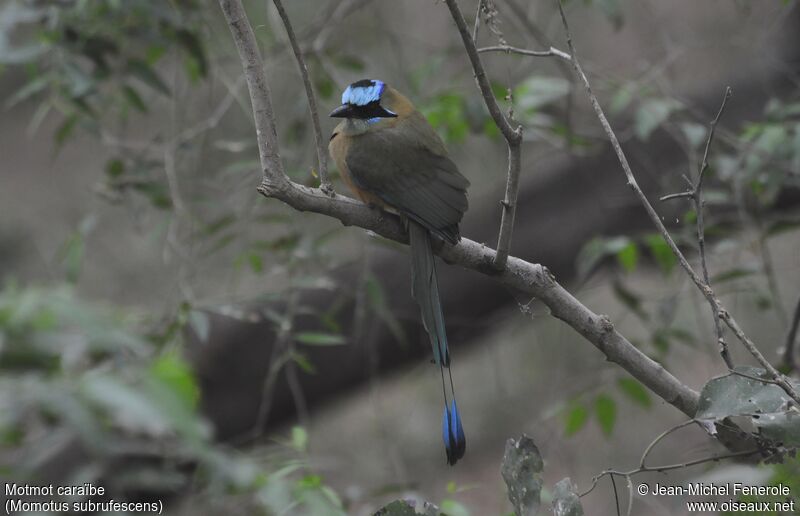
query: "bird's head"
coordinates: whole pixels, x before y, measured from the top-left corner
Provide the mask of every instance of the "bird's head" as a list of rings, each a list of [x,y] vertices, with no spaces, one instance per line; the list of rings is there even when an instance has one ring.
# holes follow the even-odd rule
[[[363,79],[349,85],[343,92],[341,101],[342,105],[333,110],[328,116],[332,117],[363,120],[370,122],[376,122],[384,118],[394,118],[398,115],[382,105],[384,94],[389,87],[381,80]]]

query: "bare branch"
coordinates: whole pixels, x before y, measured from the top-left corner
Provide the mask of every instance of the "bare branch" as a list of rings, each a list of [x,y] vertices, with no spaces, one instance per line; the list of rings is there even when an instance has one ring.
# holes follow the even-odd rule
[[[715,130],[724,111],[728,100],[732,95],[731,87],[726,87],[723,99],[716,116],[710,123],[710,127],[697,179],[689,191],[664,196],[659,200],[664,201],[679,198],[690,198],[693,202],[696,215],[696,228],[701,268],[705,285],[711,289],[705,246],[704,209],[705,203],[703,196],[703,181],[709,165],[708,160],[709,150],[715,134]],[[720,354],[729,370],[733,370],[734,366],[725,341],[719,313],[720,308],[719,304],[711,302],[711,306],[717,341],[720,350]]]
[[[479,56],[474,40],[470,34],[464,18],[455,0],[445,0],[460,34],[466,51],[471,62],[475,77],[487,108],[496,125],[503,135],[508,145],[509,155],[506,191],[505,196],[501,204],[503,208],[498,239],[497,252],[494,258],[494,267],[498,270],[502,270],[506,267],[512,238],[521,165],[521,154],[520,147],[522,140],[522,126],[513,127],[509,118],[503,115],[495,97]]]
[[[458,29],[475,74],[475,78],[490,114],[507,141],[512,142],[517,142],[521,140],[521,135],[518,131],[503,114],[494,95],[488,78],[463,16],[455,0],[445,0]]]
[[[252,28],[240,0],[220,0],[220,4],[234,39],[244,70],[254,115],[256,135],[263,175],[263,184],[274,190],[280,190],[288,187],[290,182],[285,173],[280,157],[274,114],[271,101],[271,96],[262,60]]]
[[[513,54],[517,54],[534,57],[558,57],[567,61],[571,61],[571,56],[568,54],[551,46],[548,50],[538,51],[529,50],[511,46],[501,45],[485,47],[477,49],[477,53],[498,52],[503,52]]]
[[[557,282],[545,267],[509,256],[503,270],[499,271],[494,267],[498,252],[464,237],[456,246],[441,245],[435,250],[445,261],[488,275],[507,286],[541,300],[555,317],[563,321],[589,341],[611,361],[619,365],[660,397],[690,417],[694,417],[698,403],[698,393],[682,383],[659,364],[642,353],[615,329],[608,317],[594,313],[576,299]],[[265,134],[259,134],[260,156],[266,179],[259,188],[259,192],[268,197],[277,199],[300,211],[311,211],[338,219],[345,225],[356,225],[395,241],[407,243],[407,234],[399,218],[392,214],[372,209],[353,199],[335,194],[329,196],[320,189],[310,188],[290,181],[283,173],[276,148],[268,147],[263,137],[272,134],[271,143],[275,143],[273,114],[269,106],[269,91],[252,32],[248,25],[240,0],[219,0],[228,21],[246,72],[246,78],[253,104],[256,127]],[[647,468],[658,471],[672,467]],[[746,450],[738,455],[754,453]],[[725,456],[702,460],[717,460]],[[684,467],[701,461],[680,465]],[[735,326],[735,320],[728,323]]]
[[[732,92],[730,87],[726,87],[725,93],[722,102],[715,118],[711,123],[699,172],[692,199],[694,203],[696,216],[696,227],[700,259],[704,282],[709,289],[711,288],[706,256],[705,245],[704,213],[703,182],[708,165],[708,156],[710,147],[714,137],[715,129],[725,109],[727,101],[731,96]],[[720,354],[728,368],[732,370],[734,366],[726,344],[719,316],[720,307],[718,303],[710,303]]]
[[[760,452],[761,450],[756,449],[711,456],[681,463],[671,464],[659,466],[645,467],[640,467],[636,469],[625,472],[616,470],[605,470],[592,479],[592,486],[586,491],[580,494],[579,497],[584,497],[593,491],[596,486],[598,481],[607,475],[612,476],[614,475],[624,477],[627,479],[635,475],[646,472],[661,472],[678,469],[682,469],[696,465],[728,459],[753,455]]]
[[[720,303],[713,291],[693,269],[670,235],[660,218],[637,183],[628,161],[612,128],[600,105],[582,68],[574,47],[567,20],[560,0],[555,0],[560,14],[572,60],[573,68],[583,83],[592,106],[616,154],[627,179],[627,183],[641,202],[651,220],[678,260],[681,266],[705,297],[715,312],[735,334],[749,352],[787,394],[800,406],[800,396],[786,379],[763,355],[754,344],[744,333],[730,314]]]
[[[307,66],[297,40],[289,18],[283,6],[281,0],[272,0],[275,6],[283,23],[302,78],[307,98],[312,124],[317,152],[317,161],[318,165],[317,169],[320,181],[320,186],[322,190],[329,193],[333,192],[333,187],[328,176],[327,163],[327,153],[326,142],[322,136],[316,100],[312,85],[310,80]]]

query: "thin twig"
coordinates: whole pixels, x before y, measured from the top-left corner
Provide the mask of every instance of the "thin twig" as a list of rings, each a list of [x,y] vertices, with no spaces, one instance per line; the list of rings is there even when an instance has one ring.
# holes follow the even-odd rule
[[[715,311],[742,343],[748,351],[792,399],[800,406],[800,396],[786,379],[763,355],[741,329],[736,321],[720,303],[712,289],[707,286],[703,280],[693,269],[670,235],[658,214],[652,206],[636,181],[628,161],[612,128],[600,105],[582,68],[574,47],[567,20],[560,0],[555,0],[560,14],[572,60],[573,68],[583,83],[592,106],[615,152],[627,179],[627,183],[641,202],[651,220],[675,256],[683,269],[713,307]]]
[[[703,196],[703,181],[709,165],[708,160],[709,151],[714,135],[716,127],[725,109],[727,101],[731,96],[732,92],[730,87],[726,87],[725,93],[720,107],[715,118],[711,123],[697,180],[693,190],[692,198],[695,208],[697,237],[703,278],[707,287],[711,289],[705,249],[704,208],[705,204]],[[734,368],[725,340],[719,316],[719,304],[711,303],[714,323],[720,354],[729,370]]]
[[[484,0],[479,0],[476,11],[475,19],[473,27],[472,38],[475,45],[477,45],[479,28],[480,26],[480,17],[483,6]]]
[[[753,455],[761,451],[756,449],[712,456],[685,462],[658,466],[646,467],[640,467],[626,472],[615,470],[606,470],[593,477],[591,487],[586,491],[580,494],[579,497],[584,497],[594,490],[599,480],[608,475],[614,475],[629,478],[635,475],[646,472],[661,472],[685,468],[705,463],[746,456]]]
[[[333,187],[328,176],[327,163],[327,150],[322,134],[316,100],[312,85],[310,80],[307,66],[290,21],[289,17],[282,4],[281,0],[272,0],[275,6],[283,23],[301,75],[305,90],[314,133],[315,142],[317,151],[317,169],[320,181],[320,187],[324,192],[333,193]]]
[[[294,323],[299,301],[299,292],[293,288],[289,293],[285,311],[276,332],[276,336],[270,356],[267,373],[262,384],[261,396],[256,413],[256,419],[248,439],[256,439],[265,431],[274,398],[274,390],[280,371],[291,361],[291,339],[294,328]],[[301,406],[297,404],[298,415],[301,415]]]
[[[505,4],[509,7],[514,15],[513,19],[520,23],[524,28],[540,46],[549,47],[552,52],[558,50],[553,48],[550,39],[537,26],[530,18],[527,11],[515,0],[504,0]],[[573,135],[573,122],[572,117],[574,93],[576,82],[568,64],[564,62],[569,55],[563,52],[563,59],[555,61],[556,67],[569,83],[569,92],[565,95],[564,122],[567,130],[566,135]],[[572,139],[567,137],[566,142],[568,147],[572,147]]]
[[[512,126],[510,121],[504,116],[493,93],[492,88],[464,18],[455,0],[445,0],[462,38],[463,43],[471,63],[479,89],[491,116],[506,140],[510,142],[522,140],[518,129]]]
[[[671,433],[688,425],[695,422],[695,419],[690,419],[672,427],[667,430],[663,432],[652,441],[647,447],[644,451],[640,460],[639,467],[642,468],[646,467],[646,459],[657,444]]]
[[[621,516],[620,506],[616,483],[613,475],[609,475],[609,478],[611,482],[614,496],[617,516]]]
[[[548,50],[540,51],[529,50],[512,46],[502,45],[495,45],[497,46],[482,47],[477,50],[478,53],[495,52],[500,52],[517,54],[534,57],[558,57],[567,61],[571,61],[571,56],[564,52],[551,46]]]
[[[798,369],[794,351],[796,339],[800,325],[800,298],[798,298],[789,330],[787,334],[786,341],[783,350],[783,362],[785,366],[790,371],[794,371]]]
[[[515,215],[521,165],[521,159],[522,125],[513,127],[510,118],[503,115],[492,90],[491,85],[484,69],[474,41],[470,34],[464,18],[455,0],[445,0],[460,34],[466,51],[470,60],[478,86],[488,110],[496,125],[503,135],[508,145],[508,169],[505,196],[501,204],[503,208],[497,246],[497,251],[493,264],[496,270],[503,270],[506,266],[510,250]]]

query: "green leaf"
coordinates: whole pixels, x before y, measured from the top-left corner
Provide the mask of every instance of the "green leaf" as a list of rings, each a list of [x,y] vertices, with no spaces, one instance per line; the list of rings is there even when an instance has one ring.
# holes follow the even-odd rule
[[[208,70],[206,55],[203,45],[199,38],[193,32],[183,29],[176,31],[177,40],[187,53],[190,58],[187,68],[191,77],[195,79],[206,77]]]
[[[466,508],[465,506],[454,500],[450,499],[446,499],[442,501],[440,507],[441,513],[447,516],[469,516],[470,512]]]
[[[649,99],[642,102],[636,113],[634,126],[634,130],[638,138],[645,141],[650,137],[651,133],[667,120],[672,113],[681,107],[680,103],[670,99]]]
[[[342,345],[346,343],[346,341],[343,336],[334,334],[318,332],[302,332],[294,334],[294,340],[300,343],[308,345],[328,346],[335,345]]]
[[[316,370],[315,366],[309,360],[307,356],[301,353],[295,351],[291,355],[291,359],[305,372],[309,374],[315,374]]]
[[[625,271],[630,272],[634,271],[638,262],[639,253],[638,251],[638,247],[634,242],[630,242],[617,252],[616,256],[618,263],[622,266]]]
[[[762,382],[734,374],[728,374],[713,379],[706,383],[701,392],[696,418],[720,420],[731,416],[778,412],[786,407],[788,398],[781,388],[776,385]],[[754,378],[769,378],[763,369],[742,366],[735,370]],[[792,381],[795,389],[800,389],[800,383]]]
[[[651,254],[665,274],[669,274],[677,263],[677,259],[667,243],[660,234],[651,234],[645,237],[645,241]]]
[[[647,389],[637,380],[632,378],[620,378],[618,381],[619,388],[632,400],[643,407],[648,408],[653,404]]]
[[[601,394],[596,397],[594,403],[594,409],[597,420],[604,434],[608,436],[612,434],[616,420],[616,403],[613,399],[606,395]]]
[[[306,431],[303,427],[299,426],[294,426],[291,430],[291,446],[296,450],[300,452],[305,452],[307,449],[308,439],[308,435]]]
[[[585,244],[580,250],[576,259],[576,266],[579,278],[585,279],[599,264],[604,258],[621,253],[631,242],[626,236],[619,236],[617,237],[595,237]]]
[[[579,402],[575,401],[571,403],[566,415],[565,422],[565,432],[567,436],[573,435],[584,427],[589,417],[589,412],[585,405]]]
[[[140,59],[129,59],[127,63],[127,72],[132,76],[137,78],[144,84],[166,96],[172,95],[169,88],[166,84],[159,76],[152,66],[146,62]]]
[[[765,370],[751,367],[737,367],[736,371],[748,376],[730,374],[710,380],[702,389],[697,412],[694,418],[713,423],[734,416],[747,416],[758,429],[761,437],[771,440],[777,445],[792,447],[800,447],[800,416],[797,412],[792,401],[780,387],[774,384],[761,382],[757,378],[770,379]],[[800,390],[800,382],[789,380],[795,391]],[[710,425],[712,433],[716,432],[714,426]]]
[[[517,516],[534,516],[539,509],[541,492],[543,483],[541,474],[543,470],[543,461],[540,453],[533,440],[523,434],[518,440],[512,439],[507,439],[501,470],[501,474],[507,487],[508,497],[514,508]]]
[[[554,516],[583,516],[584,512],[578,495],[576,487],[571,481],[568,476],[554,485],[553,494],[552,507]]]
[[[188,363],[175,353],[171,353],[160,356],[150,367],[150,374],[152,378],[162,383],[177,395],[188,407],[195,408],[199,399],[199,388],[193,372]]]
[[[263,263],[263,259],[260,254],[254,252],[250,252],[247,256],[248,262],[252,271],[257,274],[263,272],[264,267]]]

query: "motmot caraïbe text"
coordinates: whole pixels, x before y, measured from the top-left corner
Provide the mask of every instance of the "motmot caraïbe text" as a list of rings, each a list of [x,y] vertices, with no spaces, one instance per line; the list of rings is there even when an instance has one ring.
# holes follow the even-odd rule
[[[433,349],[434,361],[440,368],[444,396],[443,437],[448,465],[454,465],[465,453],[466,441],[454,391],[444,319],[440,299],[432,241],[433,236],[453,246],[460,241],[459,224],[468,206],[466,190],[470,184],[449,158],[444,144],[425,118],[406,97],[382,81],[365,79],[349,85],[342,95],[342,105],[333,110],[329,116],[345,119],[334,129],[328,148],[344,181],[357,197],[369,205],[397,212],[404,220],[408,230],[412,260],[412,295],[420,307],[423,325],[429,336]],[[445,369],[448,373],[450,394],[448,398]]]

